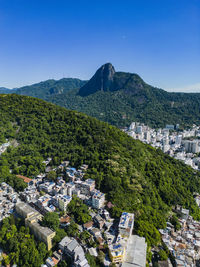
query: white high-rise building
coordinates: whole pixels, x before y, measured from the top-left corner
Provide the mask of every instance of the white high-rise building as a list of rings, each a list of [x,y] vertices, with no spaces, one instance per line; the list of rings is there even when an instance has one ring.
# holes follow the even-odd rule
[[[168,136],[167,136],[163,138],[162,143],[163,141],[163,146],[168,145],[169,145],[169,140]]]
[[[135,126],[135,122],[132,122],[129,128],[129,130],[134,130]]]
[[[122,236],[130,237],[132,234],[132,232],[134,224],[134,214],[129,213],[125,212],[123,212],[120,219],[119,226],[118,231],[119,229],[119,234]]]
[[[144,139],[148,142],[150,142],[151,136],[150,137],[150,132],[149,131],[145,131],[144,134]]]
[[[98,190],[94,189],[92,195],[92,206],[97,209],[99,209],[103,207],[104,206],[105,198],[105,194],[101,192]]]
[[[73,198],[67,195],[60,195],[58,199],[58,205],[60,210],[65,211],[66,211],[67,207],[67,206],[70,202],[72,199]]]
[[[168,152],[170,149],[170,145],[163,145],[162,149],[164,153]]]
[[[180,145],[182,141],[182,135],[177,135],[176,138],[175,143],[178,145]]]
[[[186,140],[185,142],[184,140],[185,151],[188,153],[197,153],[199,152],[199,148],[198,143],[199,142],[195,141]]]

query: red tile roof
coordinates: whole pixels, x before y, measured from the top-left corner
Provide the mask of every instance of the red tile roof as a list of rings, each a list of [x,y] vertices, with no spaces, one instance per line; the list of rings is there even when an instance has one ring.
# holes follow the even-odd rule
[[[66,215],[60,218],[60,223],[69,223],[70,221],[70,216]]]
[[[87,229],[92,227],[93,225],[93,221],[90,221],[88,222],[83,225],[85,229],[86,228]]]
[[[52,259],[55,265],[61,260],[54,258],[56,257],[52,257]]]
[[[23,179],[25,183],[28,183],[32,181],[33,180],[29,178],[21,175],[16,175],[18,178]]]

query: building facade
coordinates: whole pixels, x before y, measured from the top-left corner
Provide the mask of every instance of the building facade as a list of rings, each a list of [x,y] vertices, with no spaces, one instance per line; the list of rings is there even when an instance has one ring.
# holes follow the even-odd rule
[[[49,228],[47,227],[42,227],[39,223],[39,221],[41,221],[43,216],[29,205],[23,202],[21,202],[16,204],[16,211],[19,215],[25,219],[25,225],[29,227],[31,231],[37,239],[38,239],[43,242],[47,245],[47,249],[50,250],[52,247],[52,240],[54,237],[56,233]]]

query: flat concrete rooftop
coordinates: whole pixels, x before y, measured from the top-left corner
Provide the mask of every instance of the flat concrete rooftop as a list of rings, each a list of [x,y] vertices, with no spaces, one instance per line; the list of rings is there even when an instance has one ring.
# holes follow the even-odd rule
[[[146,256],[147,244],[145,243],[145,239],[144,237],[140,237],[136,235],[131,235],[133,236],[130,236],[129,242],[128,244],[124,262],[123,261],[122,267],[145,267],[146,265]]]

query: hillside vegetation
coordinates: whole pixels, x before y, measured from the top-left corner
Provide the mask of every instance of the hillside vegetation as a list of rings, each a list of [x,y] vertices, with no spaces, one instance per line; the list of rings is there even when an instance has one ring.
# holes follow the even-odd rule
[[[88,82],[77,79],[62,79],[57,81],[53,80],[49,80],[29,86],[27,86],[13,90],[9,90],[9,93],[14,93],[37,97],[64,107],[68,109],[79,111],[119,127],[129,126],[132,121],[139,121],[153,127],[163,127],[167,124],[179,124],[182,126],[189,126],[200,123],[200,93],[170,93],[147,84],[136,74],[121,72],[116,72],[112,65],[108,63],[99,68],[95,74]],[[7,91],[2,91],[2,93],[7,93]]]
[[[6,135],[16,139],[19,144],[16,148],[10,147],[0,158],[0,181],[5,180],[18,190],[22,190],[23,184],[14,174],[20,174],[32,177],[44,170],[43,160],[49,157],[53,157],[53,165],[57,165],[63,160],[69,160],[71,165],[77,167],[84,163],[90,166],[85,178],[91,178],[96,180],[97,187],[106,194],[106,198],[115,205],[111,212],[115,216],[120,216],[122,211],[134,212],[136,217],[136,229],[139,234],[146,236],[148,244],[156,244],[160,240],[157,228],[165,227],[165,219],[172,206],[179,204],[190,209],[191,213],[196,219],[200,219],[200,212],[194,201],[192,192],[200,192],[200,175],[184,164],[141,142],[133,139],[118,129],[114,127],[83,114],[65,109],[35,98],[16,95],[0,95],[0,115],[1,127],[7,127]]]
[[[64,79],[56,80],[52,79],[38,83],[34,84],[30,86],[25,86],[17,89],[12,93],[17,93],[17,94],[30,96],[37,97],[42,99],[47,100],[49,96],[55,95],[65,94],[69,90],[79,88],[83,86],[86,82],[75,78],[62,78]]]
[[[167,93],[167,92],[161,90],[156,92],[151,92],[150,96],[146,97],[142,101],[140,93],[134,96],[125,94],[123,89],[112,92],[99,91],[85,97],[78,95],[78,90],[70,90],[70,91],[64,95],[51,96],[46,100],[48,101],[67,108],[68,109],[80,111],[98,119],[119,127],[129,126],[131,122],[136,121],[144,123],[149,126],[157,128],[160,127],[165,127],[166,124],[179,124],[183,127],[187,127],[193,124],[200,124],[200,94]]]
[[[63,95],[52,96],[47,100],[70,109],[75,109],[114,125],[118,127],[129,126],[132,121],[139,121],[153,127],[163,127],[167,124],[179,124],[182,126],[187,126],[200,123],[200,94],[186,93],[170,93],[147,84],[136,74],[121,72],[115,72],[114,67],[109,63],[102,66],[88,82],[78,90],[73,90]]]
[[[15,89],[10,90],[10,89],[4,87],[0,87],[0,94],[5,94],[14,93],[15,91]]]

